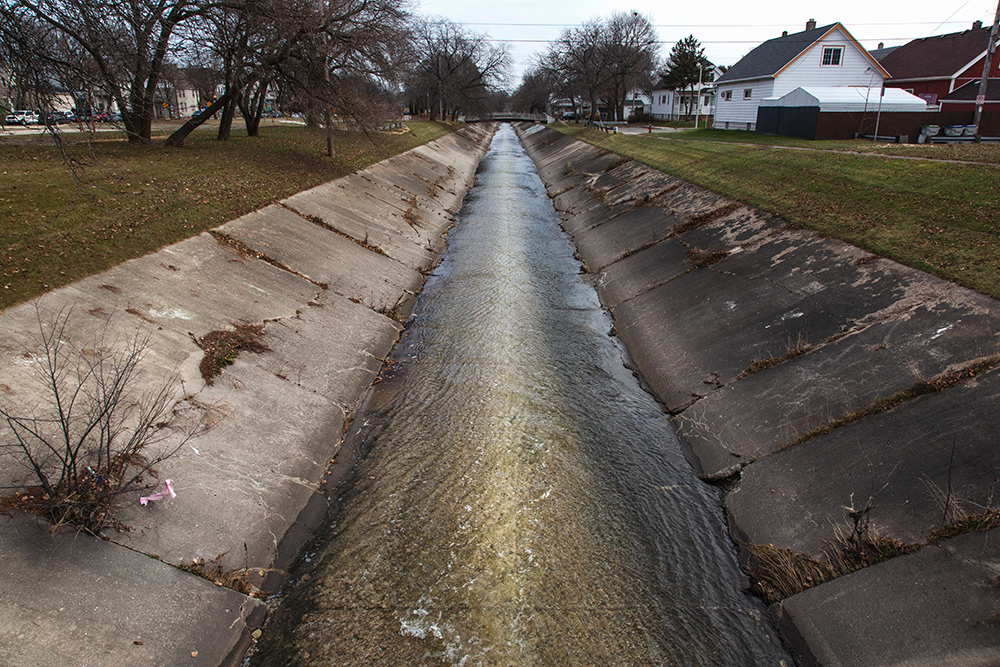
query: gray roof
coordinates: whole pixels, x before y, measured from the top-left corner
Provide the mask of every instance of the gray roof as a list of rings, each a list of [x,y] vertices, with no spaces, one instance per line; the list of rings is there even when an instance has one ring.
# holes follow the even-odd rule
[[[889,47],[885,47],[880,49],[868,50],[869,55],[873,57],[877,61],[881,63],[882,60],[891,53],[899,48],[899,46],[893,46]]]
[[[754,49],[721,76],[715,83],[771,77],[784,67],[838,24],[834,23],[829,25],[773,39],[763,43]]]

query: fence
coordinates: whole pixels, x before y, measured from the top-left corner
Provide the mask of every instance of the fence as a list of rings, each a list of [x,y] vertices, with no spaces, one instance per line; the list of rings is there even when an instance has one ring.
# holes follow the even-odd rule
[[[757,133],[820,140],[851,139],[858,135],[875,135],[876,123],[879,137],[906,137],[909,142],[915,142],[923,125],[969,125],[973,123],[974,113],[973,109],[921,112],[821,112],[818,107],[759,107],[756,128]],[[980,124],[980,136],[1000,137],[1000,111],[984,110]]]

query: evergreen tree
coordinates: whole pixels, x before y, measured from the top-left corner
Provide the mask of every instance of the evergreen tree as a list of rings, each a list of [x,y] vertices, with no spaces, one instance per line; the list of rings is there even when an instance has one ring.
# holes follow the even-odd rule
[[[668,86],[675,90],[690,89],[691,93],[688,98],[688,104],[686,110],[686,116],[690,116],[691,101],[695,97],[694,90],[699,81],[708,82],[713,80],[713,64],[704,57],[704,49],[699,42],[692,34],[674,44],[666,62],[667,70],[660,74]]]

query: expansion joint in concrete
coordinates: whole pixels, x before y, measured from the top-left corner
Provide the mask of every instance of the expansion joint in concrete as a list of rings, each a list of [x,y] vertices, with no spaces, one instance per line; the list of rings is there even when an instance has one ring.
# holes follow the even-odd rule
[[[244,242],[234,238],[214,228],[208,232],[218,241],[233,248],[242,255],[263,261],[279,269],[313,284],[324,290],[329,289],[329,285],[319,282],[292,269],[286,265],[276,260],[265,253],[253,249]]]
[[[304,213],[285,203],[279,201],[278,205],[292,213],[326,230],[345,238],[370,251],[398,262],[395,258],[390,257],[382,248],[369,242],[367,237],[364,239],[358,239],[327,223],[319,217]]]

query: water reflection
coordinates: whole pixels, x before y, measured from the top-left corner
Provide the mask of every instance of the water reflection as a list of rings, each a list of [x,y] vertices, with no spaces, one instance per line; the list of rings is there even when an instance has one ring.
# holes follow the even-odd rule
[[[694,478],[663,413],[625,368],[593,289],[581,279],[577,261],[534,169],[509,126],[502,126],[467,198],[444,260],[429,282],[402,351],[401,376],[384,384],[394,400],[362,417],[359,441],[365,455],[337,516],[337,525],[305,580],[297,585],[265,632],[269,642],[259,664],[647,665],[777,665],[786,657],[762,620],[762,607],[741,592],[745,585],[723,526],[718,493]]]

